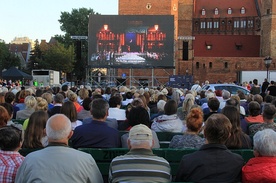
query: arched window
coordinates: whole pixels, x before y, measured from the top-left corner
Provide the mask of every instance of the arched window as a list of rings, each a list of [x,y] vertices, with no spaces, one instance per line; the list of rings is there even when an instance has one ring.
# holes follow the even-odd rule
[[[243,6],[240,11],[241,11],[241,14],[245,14],[245,8]]]
[[[203,8],[201,13],[202,15],[206,15],[206,12],[204,8]]]
[[[220,14],[219,13],[219,12],[218,8],[215,8],[214,13],[216,15]]]
[[[227,13],[230,14],[232,14],[232,9],[230,8],[229,7]]]

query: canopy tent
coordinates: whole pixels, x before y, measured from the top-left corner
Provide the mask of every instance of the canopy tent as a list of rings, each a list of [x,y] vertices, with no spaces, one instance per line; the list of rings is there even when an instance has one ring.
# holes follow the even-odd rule
[[[8,80],[25,80],[23,79],[27,80],[25,79],[30,80],[34,79],[33,78],[32,76],[21,71],[14,67],[12,67],[7,70],[3,72],[2,73],[2,78]]]

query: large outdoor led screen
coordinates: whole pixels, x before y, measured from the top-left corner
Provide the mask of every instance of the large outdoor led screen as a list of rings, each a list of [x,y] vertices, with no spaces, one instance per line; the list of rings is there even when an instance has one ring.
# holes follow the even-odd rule
[[[173,16],[169,15],[94,15],[90,15],[89,20],[89,64],[93,67],[110,67],[125,68],[146,67],[173,68],[174,66],[173,56],[174,30],[174,25]]]

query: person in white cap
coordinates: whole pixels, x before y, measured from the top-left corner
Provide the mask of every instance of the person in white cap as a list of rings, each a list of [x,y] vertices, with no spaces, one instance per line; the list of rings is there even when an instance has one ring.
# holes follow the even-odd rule
[[[109,176],[109,183],[122,182],[171,182],[171,176],[170,171],[171,169],[168,161],[161,157],[154,155],[152,151],[153,144],[154,142],[152,136],[152,132],[146,125],[141,124],[133,126],[129,132],[128,145],[130,150],[126,155],[119,156],[113,159],[110,165]]]

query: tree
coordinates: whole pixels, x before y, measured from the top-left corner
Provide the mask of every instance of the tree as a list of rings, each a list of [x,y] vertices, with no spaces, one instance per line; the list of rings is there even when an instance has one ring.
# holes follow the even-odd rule
[[[43,69],[41,64],[43,61],[43,53],[40,47],[39,42],[38,40],[35,40],[35,45],[33,50],[31,50],[31,55],[28,63],[27,66],[28,71],[30,72],[34,69]]]
[[[77,45],[76,40],[72,40],[71,37],[76,35],[79,36],[88,36],[88,29],[89,15],[92,14],[97,14],[99,13],[95,13],[92,9],[83,8],[79,8],[81,9],[72,9],[71,13],[65,12],[61,12],[61,15],[59,20],[60,24],[61,24],[60,29],[65,32],[65,36],[57,35],[55,37],[56,40],[62,43],[67,47],[74,45]],[[76,62],[75,61],[74,71],[73,71],[79,80],[84,79],[85,77],[85,70],[87,65],[88,45],[86,41],[81,41],[81,58],[75,58]],[[76,46],[75,49],[75,55],[77,55],[76,52]]]
[[[74,67],[74,50],[73,46],[69,46],[67,49],[63,44],[59,43],[58,43],[51,45],[47,51],[45,51],[44,56],[44,60],[41,62],[40,63],[43,68],[61,71],[68,73],[70,73],[73,71]]]
[[[8,48],[6,44],[4,43],[0,43],[0,71],[4,70],[2,69],[7,69],[13,66],[15,67],[19,67],[21,66],[20,59],[17,57],[18,56],[10,53]]]

